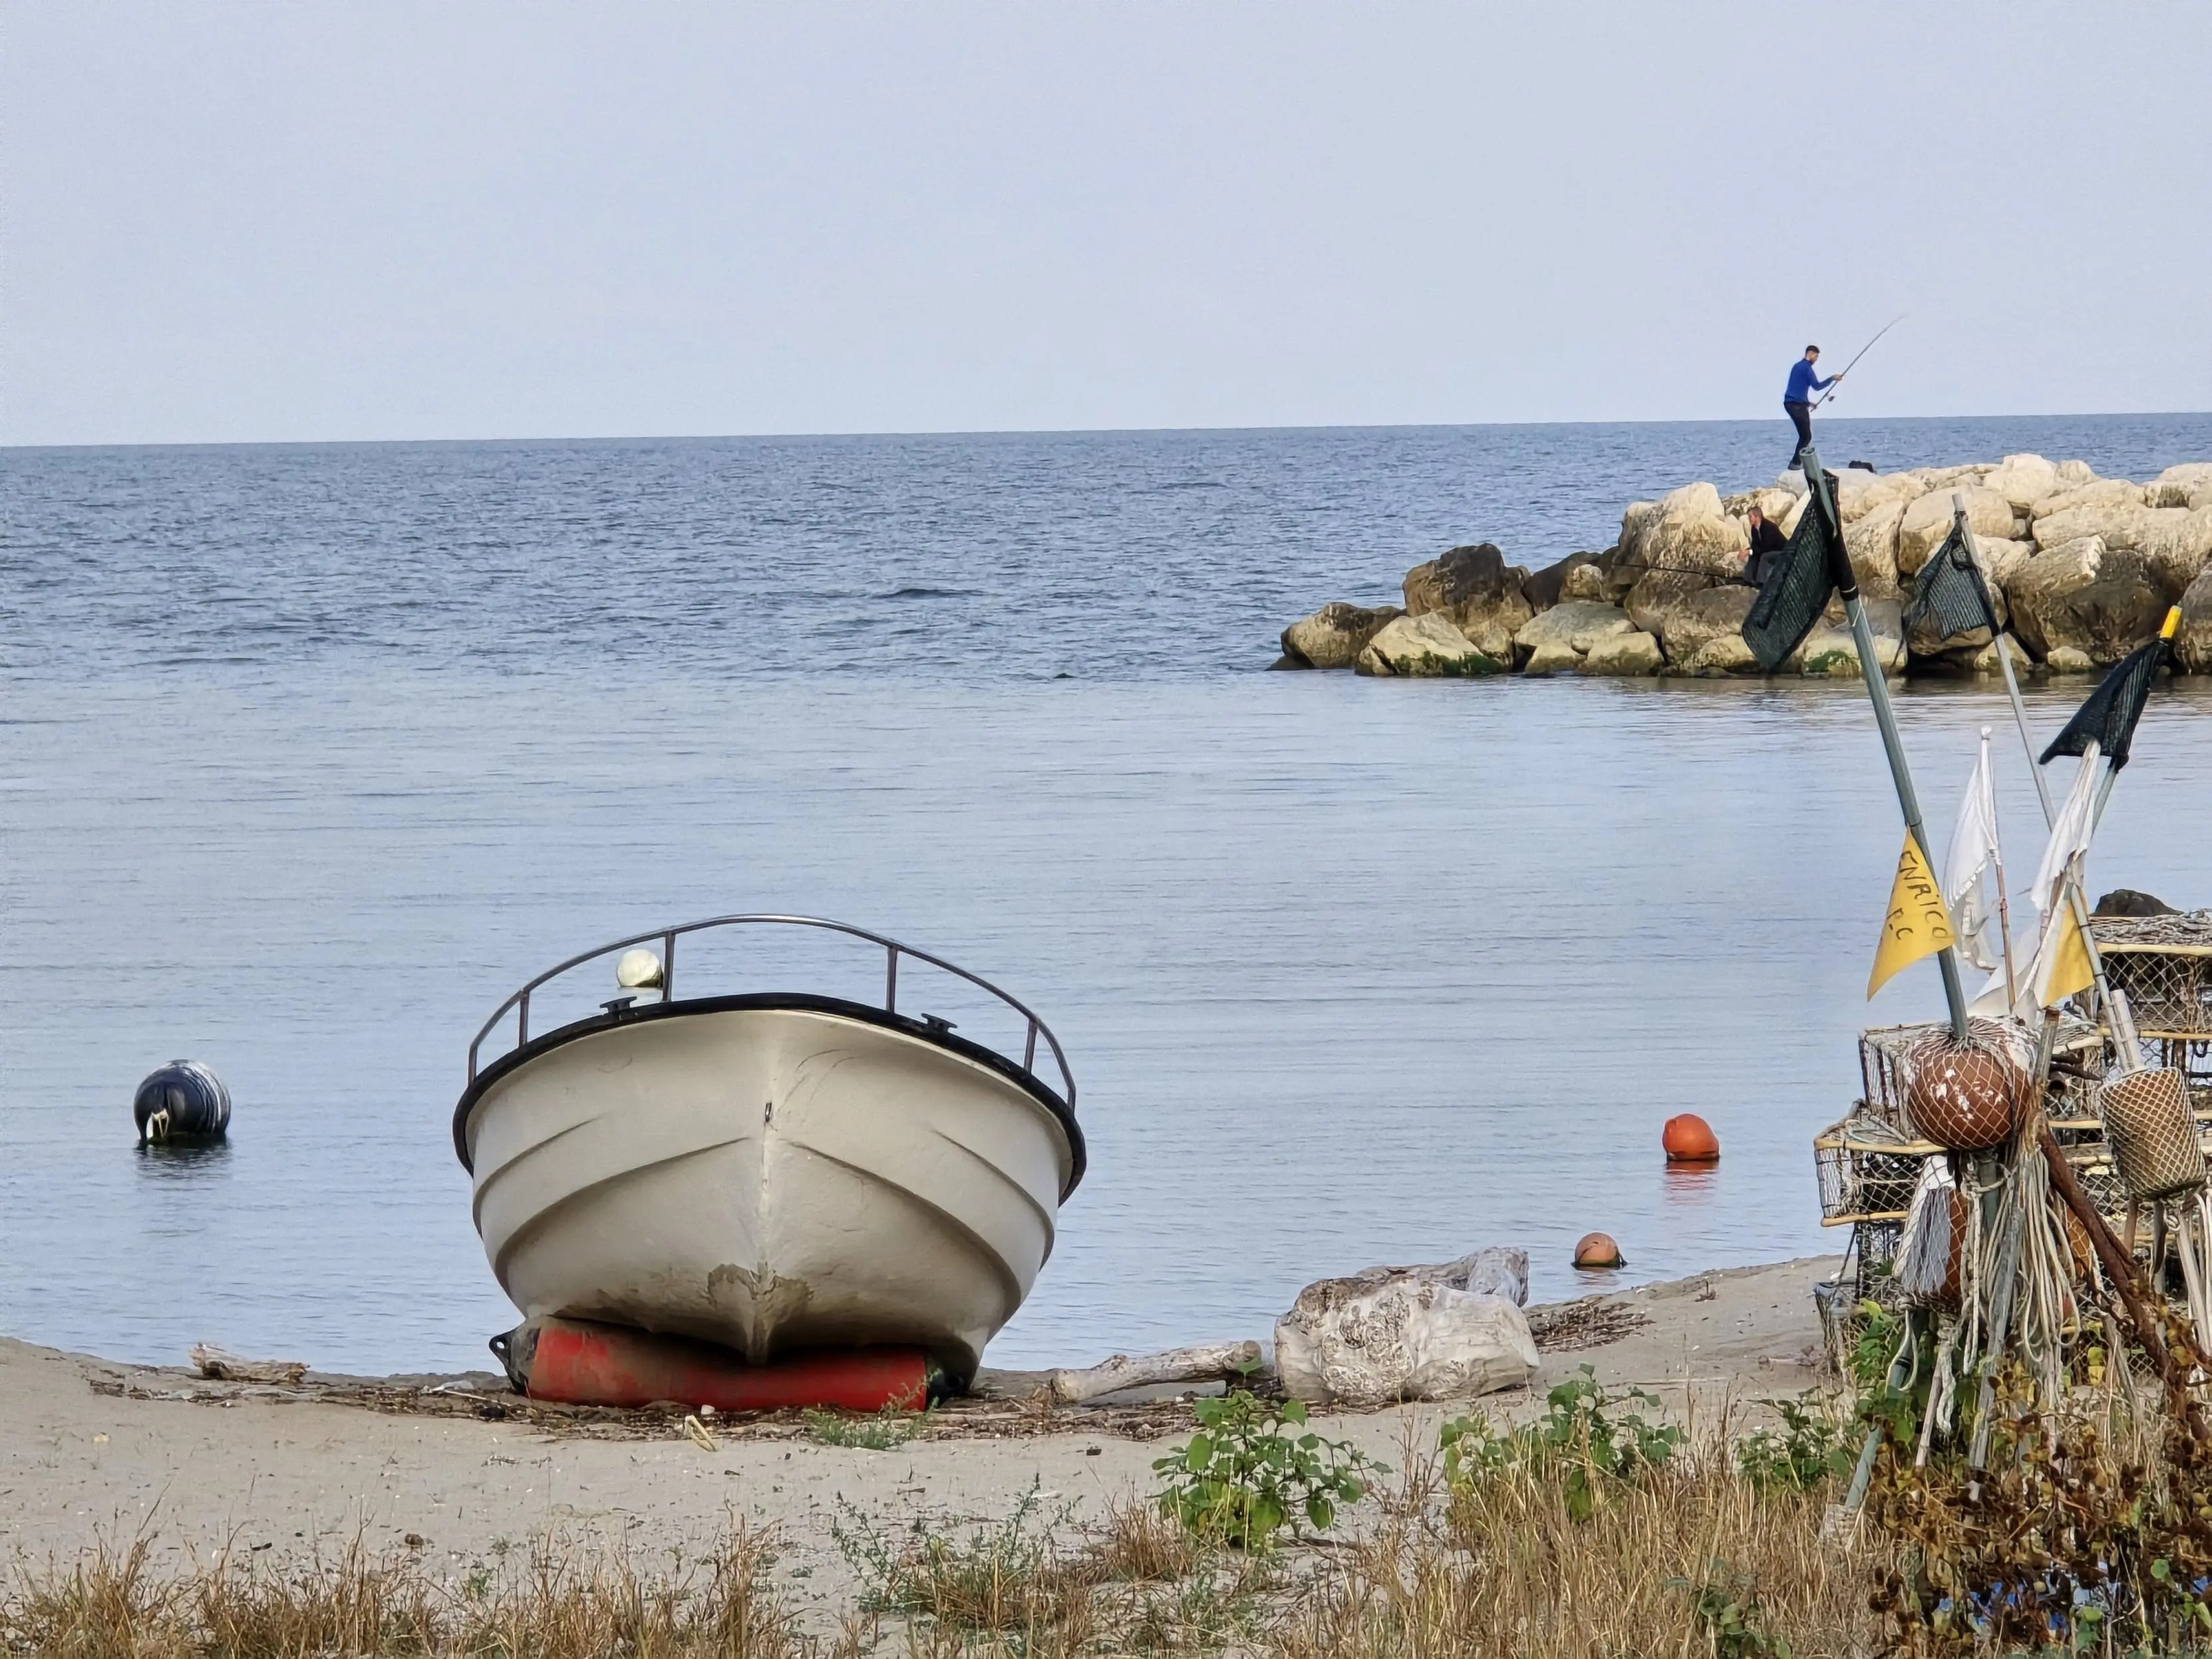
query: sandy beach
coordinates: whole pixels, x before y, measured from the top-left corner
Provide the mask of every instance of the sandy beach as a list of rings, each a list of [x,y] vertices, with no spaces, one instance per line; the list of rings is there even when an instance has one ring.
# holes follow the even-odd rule
[[[1005,1516],[1033,1489],[1072,1523],[1152,1484],[1152,1461],[1191,1425],[1187,1401],[1168,1397],[1047,1408],[1037,1397],[1044,1374],[986,1370],[975,1398],[933,1413],[914,1438],[887,1451],[817,1443],[804,1423],[786,1415],[716,1425],[710,1451],[672,1416],[562,1414],[530,1408],[488,1373],[458,1378],[307,1379],[296,1389],[210,1382],[187,1370],[131,1366],[0,1340],[0,1553],[19,1565],[66,1562],[98,1544],[148,1536],[155,1565],[182,1569],[225,1551],[327,1558],[357,1538],[375,1556],[412,1552],[430,1571],[456,1574],[542,1540],[623,1548],[641,1564],[699,1549],[733,1519],[775,1528],[781,1541],[777,1570],[799,1604],[842,1606],[852,1586],[832,1523],[862,1516],[883,1528],[947,1528]],[[1530,1310],[1545,1359],[1534,1386],[1480,1401],[1492,1414],[1528,1413],[1550,1385],[1589,1363],[1607,1382],[1650,1388],[1680,1410],[1688,1390],[1701,1411],[1727,1397],[1747,1405],[1816,1385],[1821,1368],[1811,1285],[1836,1265],[1828,1257],[1730,1270]],[[1407,1445],[1432,1449],[1438,1424],[1465,1407],[1425,1404],[1325,1418],[1324,1430],[1396,1465]]]

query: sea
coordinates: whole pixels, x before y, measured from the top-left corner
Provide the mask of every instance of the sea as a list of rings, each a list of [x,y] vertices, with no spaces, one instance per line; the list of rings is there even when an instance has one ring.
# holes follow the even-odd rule
[[[179,1364],[195,1341],[356,1373],[469,1369],[517,1318],[487,1267],[449,1127],[471,1039],[503,998],[548,966],[621,936],[731,912],[837,918],[947,958],[1026,1002],[1063,1044],[1091,1155],[1036,1287],[986,1363],[1065,1365],[1194,1340],[1261,1335],[1309,1280],[1504,1243],[1527,1249],[1536,1300],[1841,1249],[1818,1206],[1811,1141],[1859,1094],[1858,1030],[1942,1012],[1932,963],[1865,994],[1901,826],[1865,696],[1856,684],[1395,681],[1270,670],[1282,626],[1328,600],[1390,601],[1406,569],[1450,545],[1488,539],[1530,568],[1613,542],[1623,505],[1698,477],[1729,490],[1773,479],[1793,440],[1770,422],[0,450],[0,1334],[122,1359]],[[2184,682],[2157,692],[2091,860],[2090,883],[2212,904],[2202,835],[2212,769],[2212,691]],[[2134,478],[2212,453],[2212,415],[1824,422],[1823,456],[1891,470],[2033,451]],[[1988,727],[2011,868],[2033,870],[2043,836],[2021,740],[2001,691],[1917,681],[1897,699],[1907,749],[1939,843]],[[794,934],[686,956],[687,989],[817,988],[874,994],[881,952]],[[137,1149],[130,1106],[139,1079],[176,1057],[214,1066],[236,1103],[228,1143],[202,1152]],[[914,969],[901,1001],[1006,1043],[988,1001]],[[1708,1118],[1724,1149],[1711,1169],[1668,1169],[1660,1127],[1681,1111]],[[2031,686],[2029,719],[2047,737],[2087,685]],[[1625,1268],[1576,1273],[1574,1242],[1595,1229],[1620,1241]]]

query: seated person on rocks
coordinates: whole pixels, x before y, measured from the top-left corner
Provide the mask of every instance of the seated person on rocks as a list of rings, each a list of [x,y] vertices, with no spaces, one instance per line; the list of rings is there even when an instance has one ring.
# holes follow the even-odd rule
[[[1759,507],[1753,504],[1748,510],[1747,521],[1750,546],[1739,580],[1754,586],[1762,586],[1765,576],[1788,544],[1779,528],[1765,520]]]

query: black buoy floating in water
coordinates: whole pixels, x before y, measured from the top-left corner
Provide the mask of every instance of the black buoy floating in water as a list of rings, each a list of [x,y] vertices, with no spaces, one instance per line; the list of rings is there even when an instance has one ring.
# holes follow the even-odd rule
[[[211,1068],[198,1062],[180,1060],[170,1062],[151,1073],[137,1086],[132,1110],[142,1145],[170,1142],[205,1142],[225,1138],[232,1105],[227,1087]]]

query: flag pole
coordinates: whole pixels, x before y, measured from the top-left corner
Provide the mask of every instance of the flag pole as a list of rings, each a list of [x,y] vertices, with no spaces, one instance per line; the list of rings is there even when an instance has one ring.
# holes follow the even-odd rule
[[[1994,816],[1994,787],[1989,792],[1992,807],[1992,850],[1997,891],[2002,954],[2006,982],[2007,1005],[2008,1010],[2017,1003],[2014,955],[2008,921],[2008,901],[2002,854]],[[1991,727],[1980,727],[1980,762],[1984,771],[1987,768]]]
[[[1822,468],[1814,448],[1808,445],[1800,460],[1808,489],[1808,509],[1820,513],[1832,575],[1842,598],[1906,827],[1930,872],[1938,868],[1931,853],[1870,628],[1845,548],[1832,481]],[[1966,1006],[1954,946],[1944,946],[1937,954],[1954,1036],[1963,1043],[1969,1036]]]
[[[1996,626],[1992,615],[1993,638],[2014,718],[2028,759],[2030,774],[2037,790],[2048,831],[2054,821],[2054,810],[2029,729],[2024,702],[2010,659],[2007,633]],[[1983,564],[1967,514],[1962,492],[1953,491],[1954,526],[1978,573]]]

